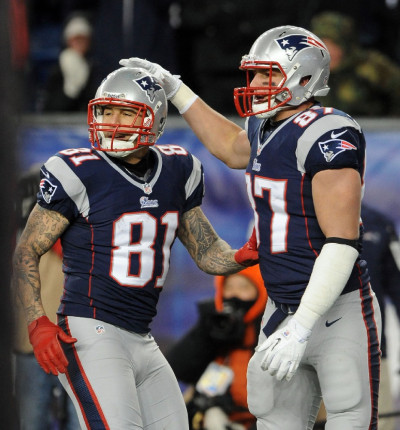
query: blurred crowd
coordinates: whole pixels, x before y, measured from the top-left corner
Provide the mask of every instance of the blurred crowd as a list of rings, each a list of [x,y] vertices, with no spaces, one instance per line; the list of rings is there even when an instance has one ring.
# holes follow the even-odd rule
[[[314,0],[305,1],[300,9],[294,0],[287,0],[284,5],[255,0],[243,3],[239,0],[203,1],[201,7],[194,0],[157,0],[112,2],[88,0],[58,2],[54,0],[31,0],[26,7],[25,14],[17,13],[18,33],[26,25],[26,54],[19,57],[18,66],[24,81],[24,108],[30,112],[53,111],[85,111],[87,101],[104,76],[115,68],[120,58],[138,56],[162,64],[171,72],[181,74],[192,88],[218,110],[234,114],[232,88],[242,84],[243,77],[238,67],[242,55],[246,54],[256,36],[274,26],[291,24],[309,28],[328,43],[332,56],[331,96],[325,100],[355,116],[397,116],[399,112],[398,96],[400,91],[400,6],[397,0],[337,1],[329,6]],[[16,7],[23,10],[25,1],[13,0]]]

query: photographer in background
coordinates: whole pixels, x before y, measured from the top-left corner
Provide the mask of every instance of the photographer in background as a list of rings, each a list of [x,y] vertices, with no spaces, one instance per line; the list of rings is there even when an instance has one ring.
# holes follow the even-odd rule
[[[247,366],[256,345],[261,320],[267,299],[267,293],[257,265],[230,276],[215,276],[215,298],[198,303],[199,317],[197,324],[165,355],[179,380],[192,386],[191,393],[186,399],[191,429],[196,430],[240,430],[255,429],[255,418],[249,413],[247,405],[247,383],[246,378]]]

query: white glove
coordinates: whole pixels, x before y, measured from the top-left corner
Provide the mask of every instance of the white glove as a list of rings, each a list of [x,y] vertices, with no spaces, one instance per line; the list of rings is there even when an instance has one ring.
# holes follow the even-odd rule
[[[167,99],[170,100],[177,92],[182,84],[182,82],[179,75],[173,75],[168,71],[157,64],[141,58],[136,57],[132,57],[128,59],[121,59],[119,62],[120,65],[127,67],[137,67],[142,68],[146,70],[158,80],[162,86],[166,94]]]
[[[256,350],[257,352],[266,351],[261,362],[261,367],[264,371],[268,370],[271,375],[276,375],[277,380],[281,380],[285,377],[287,381],[290,381],[297,369],[303,356],[309,338],[312,331],[304,327],[292,317],[286,326],[276,331],[267,338]]]
[[[137,57],[132,57],[128,59],[120,59],[119,64],[126,67],[137,67],[145,69],[153,76],[154,76],[163,88],[166,94],[167,100],[170,100],[171,102],[178,110],[182,114],[186,112],[198,97],[193,91],[182,82],[179,75],[173,75],[168,71],[157,64]]]

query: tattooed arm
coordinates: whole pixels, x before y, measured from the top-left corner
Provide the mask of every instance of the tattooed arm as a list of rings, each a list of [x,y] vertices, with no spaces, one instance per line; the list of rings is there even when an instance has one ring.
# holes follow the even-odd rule
[[[234,257],[236,250],[232,249],[226,242],[219,237],[200,207],[196,207],[183,214],[178,231],[178,237],[200,269],[207,273],[215,275],[225,275],[237,272],[243,270],[243,266],[237,263]]]
[[[44,209],[37,204],[32,211],[18,243],[14,255],[13,286],[21,301],[24,308],[27,321],[28,324],[40,317],[45,315],[44,309],[41,300],[40,292],[41,286],[39,272],[39,261],[42,255],[48,251],[67,228],[69,226],[69,222],[64,216],[57,212]]]

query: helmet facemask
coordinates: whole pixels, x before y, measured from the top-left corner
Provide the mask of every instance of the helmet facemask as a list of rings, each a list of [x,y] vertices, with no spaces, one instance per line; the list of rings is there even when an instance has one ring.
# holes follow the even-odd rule
[[[142,103],[110,98],[98,98],[89,102],[88,118],[90,138],[93,148],[106,152],[115,157],[124,157],[140,147],[153,145],[156,140],[156,136],[151,130],[154,120],[154,114],[151,108]],[[112,106],[133,111],[134,113],[131,124],[127,125],[105,122],[103,116],[104,109]]]
[[[240,69],[246,71],[246,87],[234,88],[234,100],[236,108],[240,116],[245,117],[254,115],[260,118],[267,118],[275,115],[277,111],[281,110],[292,98],[289,89],[284,85],[287,80],[287,76],[285,72],[281,67],[279,63],[271,61],[260,61],[248,60],[244,57]],[[251,86],[252,76],[258,69],[268,75],[268,84],[261,87],[257,87]],[[273,71],[278,71],[282,74],[282,79],[277,85],[273,83]]]

